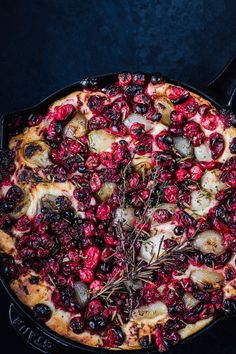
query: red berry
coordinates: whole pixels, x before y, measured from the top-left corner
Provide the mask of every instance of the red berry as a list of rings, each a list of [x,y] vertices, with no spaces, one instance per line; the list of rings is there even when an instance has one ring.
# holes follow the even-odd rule
[[[101,204],[103,205],[99,205],[97,211],[97,218],[101,220],[107,220],[109,218],[110,214],[110,209],[109,205],[105,204]]]
[[[130,127],[130,137],[131,135],[132,139],[137,140],[144,135],[145,131],[145,125],[143,124],[137,123],[133,123]]]
[[[212,133],[209,137],[209,146],[211,150],[211,153],[212,157],[214,160],[219,158],[222,154],[223,153],[225,144],[224,143],[224,139],[222,135],[216,132],[214,133]]]
[[[101,256],[101,260],[104,262],[108,261],[109,260],[111,256],[114,251],[111,247],[107,247],[103,249]]]
[[[73,154],[75,154],[79,153],[79,152],[81,149],[81,144],[79,144],[79,142],[75,140],[73,141],[71,141],[68,147],[69,152]]]
[[[104,308],[100,300],[95,299],[91,301],[90,301],[87,306],[86,315],[87,318],[90,318],[95,315],[100,314],[103,312]]]
[[[43,222],[38,225],[38,230],[40,234],[45,234],[45,233],[48,229],[48,224],[45,222]]]
[[[163,223],[169,220],[171,216],[171,214],[168,210],[164,209],[158,209],[153,215],[153,219],[159,223]]]
[[[219,121],[217,115],[213,114],[208,114],[206,115],[201,117],[201,124],[205,129],[210,130],[215,130],[217,128]]]
[[[64,120],[70,115],[72,114],[74,110],[74,106],[71,104],[66,104],[62,106],[60,106],[55,108],[54,117],[55,119],[59,121]]]
[[[85,165],[89,170],[93,170],[97,167],[99,166],[99,155],[96,153],[90,153],[90,154],[87,159],[85,163]]]
[[[89,269],[85,267],[79,270],[79,276],[81,280],[82,281],[87,283],[91,283],[92,282],[94,278],[94,274],[93,270]]]
[[[92,269],[96,268],[97,265],[99,261],[101,253],[98,247],[96,246],[91,246],[86,250],[85,255],[84,264],[87,268]]]
[[[102,185],[102,183],[100,179],[98,174],[97,173],[93,173],[92,177],[90,181],[90,186],[92,191],[94,192],[98,192],[100,189]]]
[[[95,293],[99,291],[103,288],[103,282],[100,280],[95,280],[90,284],[89,289],[94,293]]]
[[[91,237],[95,234],[96,230],[94,223],[91,221],[86,221],[84,225],[84,232],[85,236],[90,237]]]
[[[16,225],[15,225],[17,230],[22,232],[29,231],[30,231],[31,226],[31,222],[27,216],[25,215],[21,217],[17,220]]]
[[[189,178],[190,176],[189,172],[185,169],[180,168],[180,170],[179,168],[176,172],[176,177],[178,182],[181,182]]]
[[[171,203],[175,203],[177,202],[178,194],[178,187],[175,185],[169,185],[171,186],[167,186],[164,191],[164,196],[167,202]]]
[[[116,167],[116,163],[113,160],[113,154],[110,152],[102,152],[100,155],[100,159],[102,164],[107,167],[110,168],[114,168]]]
[[[198,166],[193,166],[190,170],[191,175],[191,179],[194,181],[196,181],[200,179],[201,179],[201,178],[203,174],[203,170]]]

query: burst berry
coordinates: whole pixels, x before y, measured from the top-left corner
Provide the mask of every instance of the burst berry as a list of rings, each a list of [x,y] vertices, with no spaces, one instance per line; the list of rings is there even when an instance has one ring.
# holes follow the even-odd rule
[[[77,314],[76,315],[76,316],[71,319],[70,323],[70,327],[74,333],[78,334],[82,333],[85,329],[85,322],[81,313]]]
[[[99,205],[97,211],[97,218],[101,220],[105,220],[109,219],[110,213],[110,209],[109,205],[105,204],[101,204],[103,205]]]
[[[198,166],[193,166],[190,170],[191,175],[191,179],[194,181],[200,180],[203,174],[203,170]]]

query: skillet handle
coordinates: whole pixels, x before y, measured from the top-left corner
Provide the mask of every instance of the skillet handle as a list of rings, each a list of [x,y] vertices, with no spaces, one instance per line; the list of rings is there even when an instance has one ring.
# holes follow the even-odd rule
[[[68,353],[68,347],[56,341],[49,337],[36,327],[18,311],[16,307],[11,303],[9,307],[9,316],[10,322],[15,331],[24,339],[26,343],[30,345],[35,349],[42,353],[47,354],[62,353]]]
[[[224,104],[226,102],[227,102],[228,108],[233,111],[236,112],[236,54],[229,62],[213,80],[208,84],[208,88],[211,93],[216,96],[217,99]]]

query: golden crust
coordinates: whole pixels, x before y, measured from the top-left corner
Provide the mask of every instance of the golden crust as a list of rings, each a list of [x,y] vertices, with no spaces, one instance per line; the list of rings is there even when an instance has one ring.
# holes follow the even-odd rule
[[[201,320],[196,322],[197,323],[191,324],[187,324],[183,329],[179,330],[179,332],[181,339],[184,339],[190,336],[191,336],[202,329],[206,326],[211,322],[212,322],[213,318],[214,317],[209,317],[211,318]]]
[[[97,347],[101,346],[102,342],[102,340],[101,336],[97,335],[93,335],[86,331],[80,334],[77,334],[73,333],[69,326],[70,318],[71,320],[71,315],[68,313],[64,311],[60,310],[54,310],[52,316],[48,322],[46,323],[49,328],[59,334],[67,338],[88,346]]]
[[[16,253],[15,242],[13,238],[13,237],[1,230],[0,231],[0,252],[2,252],[6,253],[10,255],[15,255]]]
[[[13,280],[10,285],[12,289],[16,294],[20,301],[31,308],[35,306],[36,304],[44,302],[49,300],[51,295],[51,289],[44,281],[40,280],[38,284],[31,284],[29,280],[30,279],[30,275],[21,275],[17,280]]]

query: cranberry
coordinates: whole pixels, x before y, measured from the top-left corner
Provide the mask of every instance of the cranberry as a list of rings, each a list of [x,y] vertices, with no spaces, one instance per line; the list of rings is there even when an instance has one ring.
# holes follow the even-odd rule
[[[224,150],[224,139],[222,135],[218,133],[212,133],[209,137],[209,146],[211,150],[212,158],[214,159],[218,159],[222,154]]]
[[[21,232],[30,231],[31,223],[31,222],[28,217],[29,216],[23,215],[25,216],[20,217],[17,221],[15,225],[17,230]]]
[[[153,219],[159,223],[163,223],[169,220],[171,216],[171,214],[168,210],[164,209],[158,209],[158,211],[157,209],[153,215]]]
[[[214,130],[217,128],[219,122],[218,121],[218,117],[214,114],[210,114],[210,113],[201,117],[201,124],[205,129],[213,131]]]
[[[70,323],[70,327],[74,333],[78,334],[82,333],[85,329],[85,322],[81,313],[77,313],[76,316],[71,319]]]
[[[92,112],[101,113],[104,107],[104,99],[106,99],[102,96],[95,95],[91,95],[88,100],[88,106],[89,108]]]
[[[178,182],[181,182],[189,178],[190,176],[189,172],[185,169],[181,168],[177,170],[176,173],[176,177]]]
[[[90,181],[90,185],[91,189],[93,192],[97,192],[101,189],[102,185],[102,183],[100,179],[98,174],[97,173],[93,173],[92,177]]]
[[[101,163],[105,166],[109,168],[111,168],[111,169],[116,167],[116,163],[113,159],[113,154],[110,152],[102,152],[100,156]]]
[[[145,134],[138,142],[134,150],[135,153],[142,156],[148,153],[151,153],[152,151],[152,146],[153,142],[152,137],[151,135]]]
[[[132,82],[135,84],[142,85],[145,83],[146,77],[145,79],[145,74],[141,73],[134,73],[132,76]]]
[[[148,335],[146,335],[139,338],[139,343],[143,349],[152,349],[153,347],[152,338]]]
[[[131,135],[132,139],[137,140],[145,134],[145,125],[143,124],[137,123],[133,123],[130,127],[130,137]]]
[[[4,215],[0,216],[0,229],[4,229],[2,230],[6,229],[11,226],[12,222],[10,217],[7,215]]]
[[[187,100],[183,103],[176,105],[175,108],[177,111],[182,113],[188,118],[189,118],[193,117],[196,113],[198,109],[198,104],[192,96],[189,96]],[[188,96],[182,96],[184,100]]]
[[[172,147],[173,143],[173,139],[172,138],[168,133],[166,130],[164,130],[156,136],[156,143],[159,149],[164,150],[162,151],[168,150]]]
[[[97,265],[99,261],[101,252],[97,246],[91,246],[86,250],[85,255],[84,264],[87,268],[92,269],[96,268]]]
[[[114,327],[110,327],[107,332],[106,346],[113,348],[117,347],[123,344],[124,340],[124,335],[122,331],[121,327],[117,326],[112,326]]]
[[[193,166],[190,170],[191,175],[191,179],[194,181],[196,181],[200,180],[203,174],[203,170],[198,166],[196,165],[197,166]]]
[[[165,186],[164,192],[164,196],[166,201],[170,203],[175,203],[177,202],[178,194],[178,187],[175,185],[170,185],[166,187]]]
[[[147,113],[147,106],[145,104],[137,103],[139,104],[135,104],[134,107],[134,112],[137,112],[139,114],[143,114]]]
[[[118,74],[118,78],[119,84],[123,86],[124,85],[126,85],[130,83],[132,79],[132,77],[131,73],[125,72],[123,73]]]
[[[75,189],[73,193],[74,198],[81,202],[88,198],[88,194],[86,190],[82,189],[84,190],[80,189]]]
[[[94,278],[94,274],[93,270],[92,270],[88,268],[84,267],[79,270],[79,276],[81,280],[82,281],[86,283],[90,283],[92,282]]]
[[[56,107],[53,115],[55,119],[59,121],[64,120],[70,116],[74,111],[74,106],[71,104],[64,104],[66,105],[58,106]]]
[[[6,195],[6,199],[9,200],[16,202],[19,202],[23,200],[24,196],[24,194],[21,188],[15,185],[13,185],[13,186],[8,189],[10,190],[8,190]]]
[[[229,148],[231,153],[234,154],[236,154],[236,137],[234,137],[230,143],[230,144]]]
[[[96,299],[95,299],[91,301],[90,301],[87,306],[86,314],[86,318],[90,318],[95,315],[102,313],[103,309],[104,309],[102,304],[100,300]]]
[[[106,119],[104,117],[100,116],[94,116],[90,118],[89,123],[89,129],[92,130],[96,130],[103,129],[107,127],[108,127],[108,123]]]
[[[97,218],[101,220],[105,220],[109,219],[110,215],[110,209],[109,205],[105,204],[101,204],[103,205],[99,205],[97,211]]]
[[[93,330],[91,331],[96,331],[104,329],[106,327],[107,323],[105,318],[99,315],[96,315],[94,316],[88,320],[88,329]]]
[[[179,236],[183,234],[184,232],[184,231],[183,227],[179,226],[176,226],[174,229],[174,231],[175,235]]]
[[[103,287],[103,282],[100,280],[95,280],[90,284],[89,289],[94,293],[99,292]]]
[[[193,145],[193,146],[197,146],[201,145],[204,141],[205,139],[205,135],[202,131],[199,124],[194,121],[190,121],[184,126],[183,130],[183,134],[186,138],[190,139]]]
[[[40,320],[44,322],[48,321],[50,318],[52,313],[51,310],[48,305],[44,304],[38,304],[34,306],[33,310],[36,317]]]
[[[85,167],[86,166],[88,170],[93,170],[99,166],[100,158],[99,160],[99,155],[96,153],[90,153],[85,163]]]

